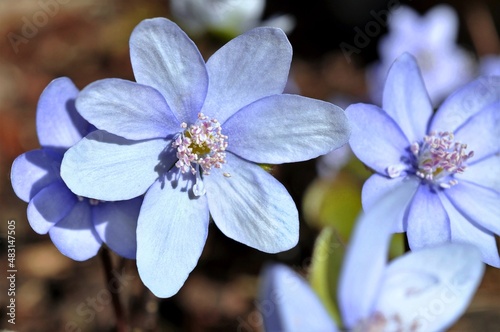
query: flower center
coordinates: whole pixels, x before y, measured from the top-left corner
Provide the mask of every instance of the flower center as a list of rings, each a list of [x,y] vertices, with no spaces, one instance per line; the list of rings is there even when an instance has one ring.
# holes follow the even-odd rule
[[[92,206],[96,206],[105,201],[96,200],[98,199],[86,198],[81,196],[77,196],[79,202],[83,202],[84,200],[88,200],[89,204]]]
[[[226,163],[226,156],[225,151],[228,145],[227,140],[228,137],[222,134],[219,122],[215,119],[211,119],[199,112],[197,122],[188,128],[187,123],[182,123],[180,127],[186,130],[178,136],[171,145],[178,150],[176,154],[178,160],[175,165],[183,174],[189,171],[193,174],[197,174],[200,167],[204,175],[209,175],[212,167],[221,168],[222,164]]]
[[[466,153],[467,145],[454,141],[454,137],[453,133],[447,132],[440,132],[438,133],[432,132],[425,136],[422,143],[415,142],[411,145],[410,149],[416,160],[415,166],[416,170],[415,174],[422,179],[430,183],[439,185],[442,188],[448,188],[459,183],[456,179],[450,178],[453,174],[465,172],[466,167],[465,162],[474,155],[473,151]]]

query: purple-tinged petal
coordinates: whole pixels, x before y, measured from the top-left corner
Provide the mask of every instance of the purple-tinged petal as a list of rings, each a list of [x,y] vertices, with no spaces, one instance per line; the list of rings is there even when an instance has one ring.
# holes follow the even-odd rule
[[[292,48],[283,31],[276,28],[256,28],[245,33],[230,41],[211,56],[207,63],[207,68],[210,82],[205,103],[202,110],[205,114],[216,118],[222,123],[241,108],[263,97],[282,93],[287,82],[292,55]]]
[[[426,185],[421,185],[415,195],[409,207],[407,226],[407,234],[409,245],[412,251],[425,247],[432,246],[451,241],[450,221],[441,203],[439,196]]]
[[[45,234],[58,222],[65,217],[77,202],[77,198],[66,186],[63,182],[59,180],[52,183],[41,190],[32,198],[28,205],[27,212],[27,217],[30,224],[34,231],[40,234]]]
[[[228,152],[226,156],[228,162],[219,169],[213,169],[209,175],[203,178],[207,191],[207,195],[210,212],[216,225],[227,236],[249,246],[268,253],[275,253],[291,249],[297,244],[299,233],[298,213],[294,202],[283,185],[257,165],[246,161]]]
[[[467,151],[474,151],[474,156],[469,160],[472,162],[479,160],[491,155],[498,153],[500,150],[500,101],[486,106],[479,112],[475,114],[462,126],[455,132],[455,141],[465,144],[467,144]]]
[[[138,140],[156,138],[164,138],[181,130],[180,124],[170,109],[162,94],[153,88],[130,81],[119,79],[104,79],[92,83],[82,90],[76,102],[79,112],[90,122],[99,129],[105,130],[113,134],[132,140]]]
[[[70,79],[66,77],[62,77],[54,80],[50,83],[41,94],[37,108],[37,113],[36,120],[39,142],[42,147],[48,147],[68,149],[86,135],[90,127],[87,121],[76,111],[75,104],[75,100],[79,91]]]
[[[460,183],[445,191],[445,194],[457,211],[463,215],[467,219],[493,233],[500,235],[500,223],[498,219],[500,215],[500,193],[487,188],[470,183],[466,181],[461,181]]]
[[[494,234],[477,225],[472,223],[461,214],[453,205],[444,194],[440,194],[442,203],[447,213],[450,220],[451,236],[452,243],[467,243],[476,246],[481,252],[483,262],[492,266],[499,268],[500,266],[500,259]]]
[[[317,296],[305,280],[290,268],[281,264],[276,264],[265,267],[261,274],[260,296],[257,305],[262,315],[266,331],[284,331],[295,332],[312,331],[328,331],[332,332],[337,331],[337,327]]]
[[[356,227],[351,237],[346,253],[339,281],[338,294],[339,306],[345,327],[351,329],[364,319],[369,317],[376,298],[386,265],[389,242],[391,235],[396,223],[403,218],[409,203],[418,187],[420,182],[414,178],[409,178],[408,181],[402,182],[400,186],[374,204],[373,208],[358,219]]]
[[[347,143],[350,132],[348,121],[342,109],[330,103],[294,95],[276,95],[263,98],[245,107],[231,117],[223,126],[223,133],[228,136],[228,150],[248,160],[259,163],[277,164],[307,160],[329,152]]]
[[[26,202],[28,202],[42,189],[51,183],[60,179],[60,168],[62,155],[54,151],[47,149],[40,149],[27,152],[21,155],[14,160],[11,171],[11,180],[13,189],[17,196]]]
[[[453,132],[469,118],[489,105],[500,101],[500,77],[492,76],[483,76],[469,83],[458,90],[448,97],[439,108],[432,120],[429,130],[438,132],[443,131]]]
[[[463,180],[488,188],[492,189],[500,193],[500,154],[496,154],[477,162],[473,162],[474,157],[471,159],[472,163],[468,165],[465,171],[461,174],[454,174],[455,178],[459,181],[459,183]]]
[[[163,182],[157,180],[147,192],[140,212],[137,230],[137,265],[141,279],[148,288],[158,297],[170,297],[177,293],[184,283],[190,273],[195,267],[204,247],[208,232],[209,216],[206,196],[194,198],[190,189],[195,177],[189,173],[182,177],[176,168],[165,176],[172,181]]]
[[[84,200],[74,205],[70,212],[63,219],[50,229],[49,234],[52,241],[61,253],[70,258],[77,261],[83,261],[93,257],[96,255],[101,246],[102,242],[94,228],[90,204]]]
[[[436,247],[428,248],[406,254],[390,263],[386,270],[374,310],[377,316],[387,319],[387,324],[383,330],[391,330],[410,331],[418,329],[420,331],[443,331],[450,327],[466,310],[479,285],[484,272],[484,268],[479,251],[471,245],[449,243]]]
[[[126,200],[142,195],[164,170],[168,170],[175,163],[175,153],[170,151],[170,141],[158,139],[143,141],[130,141],[103,131],[94,131],[66,152],[61,167],[61,176],[72,191],[81,196],[107,201]]]
[[[207,92],[208,77],[204,61],[196,46],[188,36],[174,23],[164,18],[155,18],[142,21],[134,30],[130,38],[130,53],[133,70],[137,82],[154,88],[162,94],[170,108],[180,122],[192,123],[196,121],[197,115],[201,109]]]
[[[389,70],[384,89],[382,107],[387,113],[399,126],[406,136],[409,142],[413,142],[420,141],[426,133],[428,123],[433,111],[431,103],[418,66],[414,57],[407,53],[405,53],[396,59]],[[379,123],[374,122],[367,125],[378,126]]]
[[[402,158],[407,154],[406,150],[410,144],[398,125],[389,116],[386,112],[374,105],[364,104],[359,103],[349,106],[346,110],[346,114],[351,124],[351,137],[349,142],[354,153],[361,161],[378,173],[384,175],[388,174],[387,169],[390,165],[396,168],[404,168],[407,166]]]
[[[142,196],[131,200],[112,202],[101,202],[94,206],[92,210],[95,227],[97,232],[104,243],[116,253],[126,258],[135,259],[137,247],[136,234],[137,222],[142,202]]]

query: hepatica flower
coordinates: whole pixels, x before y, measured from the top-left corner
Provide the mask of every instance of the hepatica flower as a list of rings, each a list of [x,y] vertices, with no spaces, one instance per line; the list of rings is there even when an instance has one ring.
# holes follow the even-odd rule
[[[436,106],[454,90],[473,79],[474,71],[474,62],[471,56],[456,43],[459,23],[458,17],[453,8],[447,5],[437,5],[422,16],[408,6],[402,6],[396,10],[392,11],[388,18],[388,34],[381,39],[378,46],[380,61],[374,65],[367,71],[370,91],[375,104],[379,105],[382,98],[382,88],[388,70],[395,59],[405,52],[412,54],[416,59],[421,69],[423,78],[433,105]]]
[[[66,153],[61,170],[62,176],[74,192],[107,201],[129,199],[145,193],[137,228],[137,265],[142,280],[157,296],[168,297],[176,293],[198,261],[207,237],[210,214],[218,228],[229,237],[264,252],[275,253],[292,248],[298,240],[298,213],[293,201],[283,186],[260,167],[259,163],[277,164],[314,158],[346,143],[350,131],[343,110],[332,104],[294,95],[281,94],[286,84],[292,53],[290,45],[284,33],[277,28],[257,28],[235,38],[211,56],[206,63],[194,44],[177,25],[166,19],[158,18],[144,21],[134,29],[130,40],[131,60],[137,83],[118,79],[108,79],[94,82],[83,90],[76,103],[80,113],[100,130],[90,134]]]
[[[383,197],[377,201],[377,206],[369,212],[359,218],[344,259],[337,292],[343,328],[351,331],[442,331],[449,327],[464,313],[480,282],[484,271],[484,265],[477,249],[470,245],[449,243],[408,253],[392,261],[387,263],[388,246],[392,225],[400,214],[405,213],[401,203],[408,200],[413,193],[409,188],[401,187],[395,190],[396,195]],[[307,283],[293,271],[284,265],[273,265],[263,271],[260,299],[257,303],[263,317],[266,331],[337,331],[337,327]]]
[[[484,262],[500,268],[500,261],[494,235],[499,234],[500,196],[500,77],[482,77],[468,84],[449,96],[434,114],[415,60],[411,55],[404,54],[394,62],[386,80],[382,108],[366,104],[356,104],[348,107],[346,113],[351,121],[353,128],[350,144],[356,156],[375,172],[364,184],[362,196],[364,210],[370,210],[379,196],[392,195],[393,189],[402,186],[414,186],[414,198],[405,206],[406,212],[395,229],[396,233],[406,231],[411,250],[446,242],[462,242],[474,244],[480,249]]]
[[[60,78],[51,82],[42,93],[38,104],[36,122],[38,136],[41,148],[24,153],[17,158],[12,165],[11,178],[13,188],[18,197],[29,203],[27,210],[28,220],[33,230],[40,234],[49,234],[51,239],[60,252],[73,259],[79,261],[88,259],[96,255],[103,241],[114,251],[127,258],[135,258],[136,248],[136,238],[135,233],[141,200],[140,198],[123,202],[105,202],[76,195],[70,191],[59,175],[64,152],[94,128],[78,114],[75,108],[75,99],[79,92],[71,80],[67,78]]]

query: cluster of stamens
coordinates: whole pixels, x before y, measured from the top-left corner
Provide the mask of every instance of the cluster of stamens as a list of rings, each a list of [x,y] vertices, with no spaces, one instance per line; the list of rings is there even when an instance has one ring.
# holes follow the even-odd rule
[[[466,153],[467,145],[458,142],[454,142],[454,137],[453,133],[447,132],[440,132],[438,133],[433,132],[425,136],[422,143],[413,143],[410,148],[417,161],[416,170],[416,175],[421,178],[430,182],[438,185],[443,188],[448,188],[457,184],[457,180],[447,178],[450,174],[463,173],[466,168],[465,162],[474,155],[473,151]]]
[[[96,206],[100,204],[98,203],[104,202],[96,199],[88,198],[88,201],[91,206]],[[87,198],[85,198],[81,196],[77,196],[79,202],[81,202],[85,200]]]
[[[172,145],[177,151],[176,155],[178,159],[175,165],[183,173],[190,172],[195,175],[200,167],[204,175],[209,175],[212,168],[221,168],[226,161],[227,136],[222,134],[219,122],[215,119],[211,119],[199,112],[197,122],[189,126],[185,123],[180,124],[184,131],[174,141]]]

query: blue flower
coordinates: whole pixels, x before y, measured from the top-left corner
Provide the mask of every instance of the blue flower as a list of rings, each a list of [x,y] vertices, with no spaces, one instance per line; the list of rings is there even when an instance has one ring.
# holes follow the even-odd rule
[[[229,36],[235,36],[258,26],[270,26],[282,28],[287,33],[291,31],[295,24],[294,18],[289,15],[284,15],[274,16],[264,21],[260,21],[266,5],[266,0],[219,0],[215,1],[197,0],[171,0],[170,3],[172,14],[187,31],[192,34],[200,34],[208,31],[220,33]]]
[[[393,225],[404,211],[402,203],[411,199],[413,191],[405,186],[395,189],[395,195],[382,197],[371,211],[359,218],[345,257],[340,276],[337,293],[343,328],[356,331],[441,331],[449,327],[464,313],[480,282],[484,271],[484,265],[477,249],[470,245],[449,243],[408,253],[388,263],[387,258],[389,242]],[[263,271],[260,300],[256,303],[262,314],[266,331],[337,331],[336,325],[322,306],[318,298],[303,279],[289,268],[283,265],[273,265]]]
[[[462,242],[474,244],[481,250],[484,262],[500,268],[500,261],[494,234],[500,234],[500,224],[497,219],[500,214],[500,115],[500,77],[481,77],[458,90],[447,98],[434,114],[415,60],[411,55],[405,54],[396,60],[389,72],[384,90],[383,108],[365,104],[356,104],[348,107],[346,113],[353,126],[350,144],[355,155],[376,173],[365,182],[362,193],[363,207],[369,211],[380,196],[391,195],[395,187],[410,186],[414,188],[414,197],[406,206],[406,212],[395,229],[396,233],[406,231],[411,250],[444,242]]]
[[[271,254],[292,248],[298,241],[298,213],[294,203],[283,185],[260,167],[259,163],[278,164],[314,158],[346,143],[349,135],[349,127],[343,110],[332,104],[294,95],[281,94],[287,81],[292,52],[285,34],[277,28],[257,28],[235,38],[215,53],[206,63],[194,44],[177,25],[166,19],[158,18],[144,21],[134,29],[130,40],[131,60],[137,83],[118,79],[108,79],[94,82],[82,91],[76,102],[79,112],[100,130],[90,134],[65,154],[61,171],[62,177],[76,194],[107,200],[123,200],[145,194],[137,226],[137,266],[143,282],[159,297],[169,297],[177,292],[195,266],[202,252],[207,236],[210,214],[218,228],[227,236],[251,247]]]
[[[75,108],[75,99],[79,92],[71,80],[67,78],[58,78],[50,83],[43,92],[38,103],[36,123],[39,142],[42,148],[24,153],[12,163],[11,178],[13,189],[19,198],[29,203],[27,210],[28,221],[35,232],[42,234],[49,234],[51,239],[60,252],[75,260],[82,261],[95,256],[103,242],[120,255],[127,258],[135,258],[136,250],[136,240],[135,233],[141,200],[140,198],[124,202],[104,202],[75,195],[68,188],[60,177],[60,168],[64,153],[94,128],[78,114]]]
[[[382,88],[388,70],[395,59],[405,52],[412,54],[417,60],[422,72],[423,79],[433,105],[436,106],[449,94],[459,87],[473,79],[475,68],[473,57],[456,44],[456,40],[458,32],[458,16],[452,7],[441,4],[428,11],[425,16],[421,16],[410,7],[402,6],[391,12],[388,18],[388,35],[381,38],[378,46],[380,62],[371,66],[367,72],[368,84],[372,98],[375,104],[379,105],[382,98]]]

